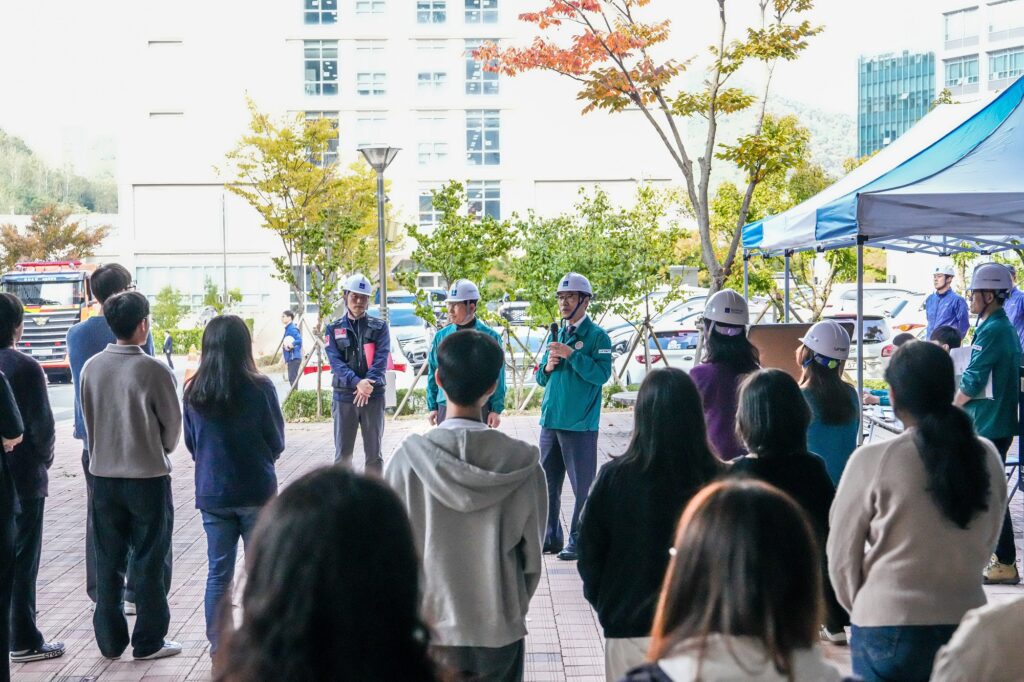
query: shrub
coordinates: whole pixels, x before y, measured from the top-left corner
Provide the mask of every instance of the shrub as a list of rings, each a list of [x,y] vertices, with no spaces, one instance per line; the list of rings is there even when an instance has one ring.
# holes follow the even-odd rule
[[[401,416],[408,416],[418,414],[426,414],[427,410],[426,399],[426,389],[414,389],[412,394],[409,398],[402,410]],[[401,405],[409,389],[398,389],[396,392],[397,405]]]
[[[604,386],[602,390],[603,396],[602,407],[622,407],[622,405],[612,402],[612,396],[617,393],[622,392],[622,388],[615,384],[609,384]],[[625,391],[638,391],[640,384],[631,384],[626,387]]]
[[[316,390],[295,390],[288,396],[282,406],[282,410],[286,420],[290,422],[306,422],[317,421],[316,408]],[[331,406],[333,391],[326,390],[321,392],[321,416],[319,421],[331,421]]]
[[[173,343],[173,353],[177,355],[186,355],[190,346],[194,344],[197,349],[201,350],[203,329],[182,329],[173,328],[165,330],[171,332]],[[156,352],[160,353],[163,345],[164,333],[164,329],[154,327],[152,332]]]

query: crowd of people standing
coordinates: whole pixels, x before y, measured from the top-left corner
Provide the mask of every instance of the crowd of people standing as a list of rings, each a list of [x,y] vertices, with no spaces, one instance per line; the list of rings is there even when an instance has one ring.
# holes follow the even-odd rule
[[[544,390],[539,443],[525,443],[498,430],[504,408],[504,356],[499,335],[476,316],[480,290],[466,279],[453,283],[448,301],[450,325],[436,335],[428,356],[429,431],[406,437],[385,467],[381,451],[390,332],[385,321],[366,315],[372,285],[360,274],[345,281],[345,313],[326,327],[324,343],[333,372],[334,466],[312,471],[279,491],[275,463],[285,450],[284,423],[274,385],[254,366],[251,331],[236,315],[217,316],[204,330],[200,365],[179,396],[170,367],[154,359],[147,298],[133,289],[128,271],[115,263],[95,270],[90,285],[102,311],[67,334],[75,394],[75,436],[82,440],[87,499],[86,564],[96,643],[104,657],[147,660],[180,654],[181,645],[168,639],[174,514],[170,456],[182,438],[195,463],[195,499],[207,538],[206,627],[217,680],[523,680],[527,613],[542,574],[544,553],[575,562],[604,632],[607,680],[841,680],[842,674],[821,654],[820,639],[850,644],[855,678],[867,680],[1017,679],[1024,671],[1020,647],[984,657],[1024,622],[1024,601],[1012,608],[986,607],[982,582],[1019,582],[1002,465],[1018,425],[1020,341],[1005,307],[1016,304],[1011,272],[989,263],[974,271],[969,309],[978,316],[970,365],[958,378],[948,351],[961,342],[959,305],[938,287],[928,315],[947,315],[927,331],[932,342],[910,341],[896,350],[886,371],[889,402],[906,429],[896,438],[857,447],[861,427],[858,394],[842,377],[852,341],[844,326],[829,320],[811,326],[794,350],[800,376],[761,367],[759,350],[749,341],[747,301],[728,288],[709,297],[704,315],[706,354],[691,372],[666,368],[650,372],[639,389],[629,447],[598,471],[596,458],[603,387],[612,372],[611,339],[587,314],[595,293],[585,275],[570,272],[554,287],[560,316],[534,374]],[[35,596],[47,475],[54,453],[54,425],[39,364],[13,349],[22,328],[22,302],[7,293],[0,296],[0,559],[0,641],[15,662],[60,657],[64,644],[46,641],[35,626]],[[286,357],[293,386],[301,359],[301,335],[286,312]],[[238,615],[230,600],[239,541],[245,546],[247,575]],[[561,522],[561,493],[566,475],[576,498],[567,529]],[[356,432],[362,431],[366,477],[352,472]]]

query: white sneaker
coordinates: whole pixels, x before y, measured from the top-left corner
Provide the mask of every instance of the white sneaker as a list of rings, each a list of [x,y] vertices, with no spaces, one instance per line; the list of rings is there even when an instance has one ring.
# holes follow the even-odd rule
[[[124,601],[124,614],[127,616],[133,616],[137,614],[136,605],[134,602]]]
[[[182,653],[182,648],[181,644],[169,640],[165,640],[162,647],[155,652],[146,656],[132,656],[136,660],[152,660],[174,656]]]
[[[821,625],[819,631],[821,639],[836,644],[847,644],[848,641],[845,629],[841,629],[836,632],[830,631],[825,625]]]

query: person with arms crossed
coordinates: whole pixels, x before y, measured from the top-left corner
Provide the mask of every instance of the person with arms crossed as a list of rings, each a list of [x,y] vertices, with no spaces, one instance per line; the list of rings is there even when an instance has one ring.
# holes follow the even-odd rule
[[[602,389],[612,372],[611,342],[607,333],[593,322],[586,313],[594,294],[589,280],[579,273],[568,273],[559,283],[556,294],[562,322],[557,338],[552,339],[535,373],[537,384],[545,389],[542,402],[540,443],[541,461],[547,478],[548,500],[548,522],[543,548],[545,553],[558,554],[559,560],[576,561],[579,518],[596,473],[597,446]],[[567,472],[574,493],[575,501],[567,542],[563,542],[563,534],[559,517],[562,486]]]
[[[502,347],[501,335],[480,320],[476,315],[480,294],[476,285],[469,280],[461,279],[455,282],[449,291],[446,300],[449,324],[435,334],[428,357],[427,384],[427,405],[429,413],[428,418],[432,425],[437,425],[445,421],[447,401],[444,391],[439,390],[435,377],[438,365],[437,351],[442,341],[455,332],[465,330],[474,330],[482,332],[495,340]],[[484,404],[481,417],[483,422],[492,428],[498,428],[504,407],[505,387],[504,363],[498,373],[496,389]]]
[[[353,274],[345,283],[343,288],[346,311],[344,315],[327,326],[324,340],[333,375],[332,383],[334,390],[332,409],[334,423],[335,461],[351,465],[357,429],[362,430],[365,459],[365,471],[380,475],[383,469],[381,451],[384,423],[384,399],[387,363],[390,350],[390,331],[386,321],[366,315],[371,289],[370,281],[362,274]]]

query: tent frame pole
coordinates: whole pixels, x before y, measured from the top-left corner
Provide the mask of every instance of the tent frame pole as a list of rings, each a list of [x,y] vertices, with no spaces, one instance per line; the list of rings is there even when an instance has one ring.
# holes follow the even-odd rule
[[[864,237],[858,237],[857,242],[856,267],[857,271],[857,307],[855,325],[855,331],[857,339],[857,394],[859,401],[862,397],[864,390],[864,332],[863,317],[864,311],[863,307],[864,277]],[[858,445],[862,444],[864,435],[862,426],[858,431]]]
[[[746,251],[744,251],[743,256],[743,293],[745,301],[749,301],[749,264],[750,254]]]
[[[790,273],[791,275],[790,265],[791,251],[786,249],[784,259],[784,321],[787,325],[790,321]]]

